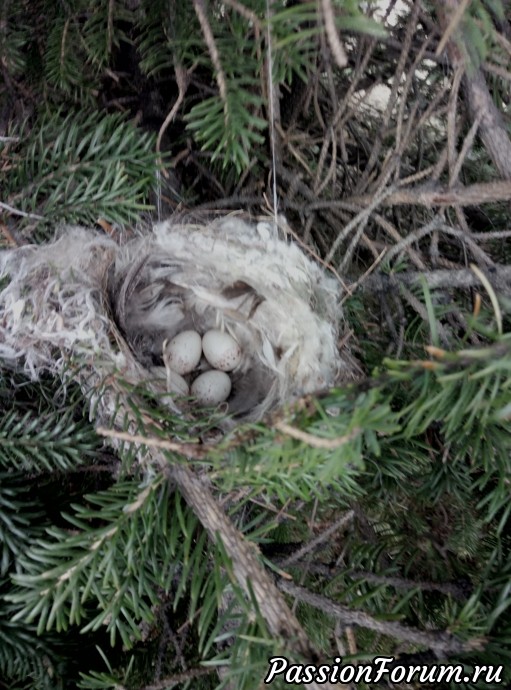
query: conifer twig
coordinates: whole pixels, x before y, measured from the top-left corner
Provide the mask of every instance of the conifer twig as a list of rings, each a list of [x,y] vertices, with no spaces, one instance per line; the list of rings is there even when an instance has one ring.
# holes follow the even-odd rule
[[[3,202],[0,202],[0,207],[8,212],[18,216],[23,217],[39,220],[44,220],[44,217],[40,215],[22,211],[11,206]]]
[[[342,69],[348,64],[348,61],[346,53],[337,33],[335,22],[335,17],[332,5],[331,0],[322,0],[321,5],[325,27],[325,29],[329,44],[338,67]]]
[[[102,427],[98,427],[96,431],[99,435],[108,438],[114,438],[123,441],[147,446],[149,448],[156,448],[173,452],[183,455],[189,458],[192,457],[196,459],[203,458],[208,453],[208,449],[202,446],[191,443],[179,443],[160,438],[131,433]]]
[[[384,206],[406,205],[406,204],[430,207],[439,206],[473,206],[501,201],[508,201],[511,197],[511,181],[500,181],[476,183],[469,185],[450,188],[439,185],[426,184],[418,187],[398,189],[393,191],[381,199],[379,203]],[[364,207],[374,202],[374,197],[371,193],[366,195],[349,197],[340,202],[318,201],[310,207],[316,209],[327,208],[349,204],[355,204]]]
[[[280,590],[313,607],[339,619],[345,624],[358,626],[375,631],[393,638],[405,641],[431,649],[444,654],[456,654],[483,649],[485,641],[483,637],[477,638],[464,642],[448,632],[439,631],[431,632],[423,631],[407,626],[395,621],[387,621],[379,620],[362,611],[356,611],[339,604],[324,596],[313,593],[285,579],[281,579],[276,583]]]
[[[166,690],[180,684],[182,684],[193,679],[209,675],[216,670],[214,667],[198,667],[196,668],[190,669],[166,678],[154,683],[145,686],[140,690]],[[119,686],[115,686],[120,690]]]
[[[276,586],[273,579],[265,569],[258,555],[258,550],[256,546],[248,542],[232,523],[210,491],[208,481],[196,474],[192,467],[174,461],[161,450],[153,447],[150,451],[153,463],[171,480],[176,484],[184,499],[200,521],[213,543],[221,542],[232,563],[232,570],[239,585],[248,597],[254,596],[261,615],[265,621],[271,634],[282,640],[291,654],[314,663],[320,657],[300,624],[289,608],[283,596]],[[318,685],[313,682],[304,686],[314,690],[329,690],[330,685]],[[123,437],[117,429],[107,435],[119,440]],[[125,404],[126,415],[137,425],[137,420],[128,412],[130,405]],[[128,434],[126,440],[133,441],[134,437]],[[147,439],[142,436],[144,445]]]
[[[379,273],[371,275],[362,283],[356,287],[364,291],[389,293],[389,291],[397,290],[401,284],[409,287],[420,285],[421,280],[424,280],[430,289],[470,288],[481,282],[472,270],[466,269],[451,270],[447,269],[441,269],[430,271],[410,271],[388,275]],[[489,281],[499,289],[505,289],[511,282],[511,266],[503,265],[486,269],[485,273]]]
[[[166,457],[155,451],[154,458],[176,483],[185,500],[197,516],[213,542],[220,540],[231,560],[234,574],[241,588],[247,593],[252,592],[257,602],[259,610],[272,634],[283,639],[290,651],[312,662],[317,662],[319,657],[299,622],[293,614],[270,576],[266,571],[258,557],[257,547],[247,541],[226,516],[209,490],[207,484],[188,467],[180,464],[170,465]],[[314,682],[304,685],[312,690],[327,690],[332,687],[329,683],[318,685]],[[347,688],[342,683],[334,687]]]
[[[327,450],[333,450],[341,447],[357,436],[362,430],[358,428],[354,428],[350,433],[340,437],[334,438],[322,438],[296,428],[284,422],[280,421],[274,424],[274,428],[297,440],[301,441],[306,444],[312,447]]]
[[[281,567],[287,567],[300,560],[303,556],[312,551],[336,532],[344,527],[349,522],[354,518],[354,510],[349,510],[331,525],[317,536],[292,554],[280,563]]]
[[[480,69],[465,69],[463,80],[465,96],[470,116],[473,122],[479,119],[480,123],[479,131],[481,139],[501,177],[505,180],[511,180],[511,142],[503,115],[495,103],[483,73]],[[465,0],[434,0],[441,27],[445,31],[444,36],[450,37],[451,33],[450,29],[458,24],[469,3]],[[456,67],[466,68],[465,48],[462,37],[455,40],[441,41],[440,47],[446,46],[447,52],[451,63]]]
[[[380,575],[370,572],[355,570],[345,570],[334,563],[311,563],[303,559],[298,560],[293,560],[292,564],[294,568],[306,567],[310,574],[323,575],[329,579],[343,575],[355,580],[359,580],[378,585],[385,585],[396,589],[409,591],[415,589],[425,591],[434,591],[451,596],[457,600],[464,601],[467,599],[467,592],[463,587],[451,582],[441,583],[440,582],[413,580],[397,576],[385,575]],[[280,568],[288,567],[288,559],[276,559],[273,563]]]
[[[204,0],[193,0],[193,4],[200,23],[202,32],[214,67],[216,72],[216,78],[220,95],[225,107],[227,107],[227,81],[220,59],[218,50],[211,27],[207,18],[206,9]]]
[[[157,138],[156,147],[157,152],[160,153],[161,141],[165,132],[169,125],[173,120],[183,102],[188,85],[188,73],[181,65],[175,64],[174,69],[178,86],[178,96],[173,106],[167,115],[159,130]]]

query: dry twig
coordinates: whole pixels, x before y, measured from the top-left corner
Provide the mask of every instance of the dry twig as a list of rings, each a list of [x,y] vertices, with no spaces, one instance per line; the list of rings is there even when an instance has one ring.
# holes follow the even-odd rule
[[[285,579],[280,579],[277,584],[280,590],[313,607],[329,615],[339,619],[344,624],[358,626],[375,631],[390,637],[426,647],[445,655],[450,654],[456,654],[483,649],[485,642],[484,638],[476,638],[465,642],[448,632],[428,632],[409,627],[394,621],[384,621],[376,619],[362,611],[353,610],[345,606],[340,605],[328,598],[311,592]]]

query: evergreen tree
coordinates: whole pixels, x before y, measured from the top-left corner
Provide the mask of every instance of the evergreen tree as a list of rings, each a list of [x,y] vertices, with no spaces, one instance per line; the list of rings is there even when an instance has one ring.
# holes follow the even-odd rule
[[[93,402],[68,381],[29,380],[3,366],[0,390],[0,689],[258,688],[268,671],[268,658],[282,654],[300,663],[316,653],[324,664],[341,655],[345,663],[395,655],[397,665],[462,664],[464,689],[499,685],[469,679],[476,665],[502,665],[501,681],[510,684],[511,595],[510,500],[511,336],[509,332],[509,132],[509,7],[501,1],[409,3],[402,9],[346,0],[311,2],[127,0],[3,0],[0,19],[0,51],[2,75],[0,223],[4,248],[51,239],[58,223],[98,224],[108,234],[136,232],[150,214],[240,208],[256,216],[266,208],[276,180],[279,203],[299,241],[348,285],[345,316],[352,330],[350,343],[365,373],[358,382],[305,399],[258,424],[242,426],[216,443],[194,446],[198,431],[213,432],[214,415],[191,424],[168,412],[146,388],[118,379],[112,389],[126,425],[137,424],[137,443],[95,429]],[[288,607],[290,628],[277,635],[256,591],[258,573]],[[224,510],[230,532],[213,531],[191,495],[201,482],[205,509]],[[240,585],[239,560],[252,563],[255,582]],[[369,97],[378,89],[384,93],[383,106]],[[274,687],[288,687],[281,676]]]

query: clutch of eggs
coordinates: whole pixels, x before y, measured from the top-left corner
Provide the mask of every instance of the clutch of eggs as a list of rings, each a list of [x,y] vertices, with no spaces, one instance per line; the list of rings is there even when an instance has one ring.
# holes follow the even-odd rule
[[[163,351],[163,358],[167,374],[167,386],[170,391],[180,395],[186,395],[190,392],[194,396],[199,404],[207,406],[222,403],[229,397],[232,386],[230,378],[226,372],[234,370],[241,363],[242,353],[239,344],[228,333],[215,329],[206,332],[202,338],[196,331],[186,330],[176,335],[172,340],[164,342]],[[186,380],[182,377],[193,372],[199,364],[202,353],[213,369],[200,374],[193,382],[190,391]]]

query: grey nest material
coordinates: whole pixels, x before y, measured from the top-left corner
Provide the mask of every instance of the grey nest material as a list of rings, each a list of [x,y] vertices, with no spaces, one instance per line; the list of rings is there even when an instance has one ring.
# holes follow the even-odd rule
[[[169,378],[162,355],[164,341],[189,328],[202,334],[211,329],[225,330],[240,344],[242,360],[232,373],[232,393],[221,409],[227,427],[239,421],[259,421],[267,412],[305,394],[314,393],[353,377],[349,352],[339,352],[337,342],[342,321],[340,284],[296,245],[278,237],[271,223],[250,225],[234,216],[205,225],[160,223],[146,237],[139,237],[120,244],[94,231],[78,227],[65,227],[55,242],[0,252],[0,357],[11,366],[23,369],[35,380],[46,370],[65,379],[71,370],[86,393],[93,394],[105,378],[114,374],[138,383],[146,381],[175,412],[200,410],[190,398],[181,398],[169,389]]]

